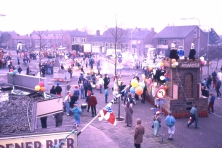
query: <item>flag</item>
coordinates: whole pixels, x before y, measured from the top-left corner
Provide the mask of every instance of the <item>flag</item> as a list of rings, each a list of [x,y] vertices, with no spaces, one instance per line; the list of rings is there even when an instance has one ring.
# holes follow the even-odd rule
[[[115,126],[116,124],[116,118],[111,108],[112,103],[108,103],[100,112],[98,116],[99,121],[100,121],[104,118],[105,119],[109,122]]]

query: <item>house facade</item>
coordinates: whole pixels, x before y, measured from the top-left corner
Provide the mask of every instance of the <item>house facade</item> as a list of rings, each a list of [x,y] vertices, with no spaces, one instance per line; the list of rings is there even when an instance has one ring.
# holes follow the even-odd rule
[[[169,56],[169,53],[171,49],[171,44],[174,43],[177,49],[178,49],[181,45],[185,52],[185,56],[187,56],[189,55],[189,51],[191,47],[191,43],[194,43],[196,51],[197,51],[196,56],[198,56],[198,51],[201,50],[206,49],[207,47],[208,42],[208,38],[204,32],[197,26],[168,26],[154,36],[154,46],[157,50],[156,52],[160,55]]]

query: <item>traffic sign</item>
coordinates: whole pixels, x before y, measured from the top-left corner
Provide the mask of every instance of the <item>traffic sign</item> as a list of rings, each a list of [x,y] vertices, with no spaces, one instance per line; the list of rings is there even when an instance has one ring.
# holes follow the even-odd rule
[[[118,54],[118,58],[122,58],[122,55],[120,54]]]

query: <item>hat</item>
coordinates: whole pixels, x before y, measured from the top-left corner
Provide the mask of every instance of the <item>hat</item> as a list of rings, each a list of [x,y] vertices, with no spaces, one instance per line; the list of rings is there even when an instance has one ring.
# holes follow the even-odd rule
[[[74,88],[78,88],[78,85],[75,85]]]
[[[56,85],[59,85],[61,83],[57,82]]]

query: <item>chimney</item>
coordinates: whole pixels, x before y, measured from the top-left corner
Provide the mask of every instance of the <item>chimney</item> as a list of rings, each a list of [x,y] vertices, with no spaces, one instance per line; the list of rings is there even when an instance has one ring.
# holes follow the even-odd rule
[[[96,36],[100,36],[100,30],[96,30]]]
[[[152,26],[151,31],[154,32],[154,28]]]

